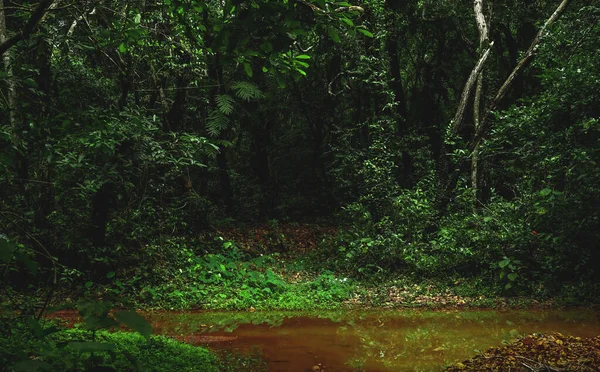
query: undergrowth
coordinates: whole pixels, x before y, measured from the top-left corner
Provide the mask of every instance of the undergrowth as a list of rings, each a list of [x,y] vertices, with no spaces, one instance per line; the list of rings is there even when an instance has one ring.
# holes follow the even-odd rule
[[[79,328],[69,329],[62,329],[49,325],[43,327],[43,334],[38,334],[23,322],[4,322],[0,340],[0,363],[6,368],[11,368],[16,371],[208,371],[220,371],[261,370],[264,362],[252,355],[224,354],[218,356],[206,348],[194,346],[162,336],[153,335],[147,338],[138,333],[130,332],[101,330],[91,331]]]

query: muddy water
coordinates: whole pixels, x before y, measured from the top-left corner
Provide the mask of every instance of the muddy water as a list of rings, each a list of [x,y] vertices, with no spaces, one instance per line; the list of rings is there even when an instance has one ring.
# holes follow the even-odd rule
[[[442,370],[445,365],[471,357],[478,351],[507,342],[523,334],[556,332],[583,337],[600,335],[600,312],[588,310],[548,311],[383,311],[307,314],[276,312],[232,313],[182,313],[166,312],[146,314],[153,324],[155,333],[168,335],[196,345],[205,345],[216,350],[259,352],[266,359],[270,371],[310,371],[314,370],[333,371],[429,371]]]

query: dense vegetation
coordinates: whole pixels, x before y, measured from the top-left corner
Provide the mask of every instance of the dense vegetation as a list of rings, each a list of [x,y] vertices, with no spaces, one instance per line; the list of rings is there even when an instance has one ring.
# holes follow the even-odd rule
[[[468,296],[513,296],[562,299],[581,305],[598,299],[600,272],[600,63],[600,6],[593,0],[472,2],[446,0],[337,2],[324,0],[200,1],[196,0],[0,1],[0,90],[0,260],[3,314],[42,315],[49,305],[79,300],[102,309],[98,296],[120,306],[133,305],[155,308],[298,309],[341,307],[342,302],[375,302],[386,284],[421,290],[421,283]],[[125,320],[133,329],[144,325]]]

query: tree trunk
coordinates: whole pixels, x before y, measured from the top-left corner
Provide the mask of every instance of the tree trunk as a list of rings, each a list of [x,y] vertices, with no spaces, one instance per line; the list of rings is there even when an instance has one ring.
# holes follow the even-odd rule
[[[483,53],[477,63],[474,67],[463,89],[459,103],[452,125],[452,133],[456,135],[461,128],[464,118],[465,113],[473,91],[473,89],[476,85],[479,75],[483,69],[486,61],[489,56],[493,43],[493,41]]]
[[[481,199],[481,190],[483,186],[482,167],[480,156],[480,145],[478,144],[473,150],[471,157],[471,186],[475,196],[476,200]],[[489,27],[487,22],[483,13],[483,0],[474,0],[474,11],[477,25],[479,32],[479,47],[480,53],[489,42]],[[478,74],[473,109],[473,113],[474,131],[477,132],[481,123],[481,111],[480,109],[483,97],[483,70]]]
[[[541,38],[545,35],[547,28],[562,16],[567,7],[573,0],[563,0],[559,5],[554,12],[546,21],[533,40],[524,56],[510,74],[498,91],[495,97],[489,105],[485,116],[482,118],[481,123],[475,134],[475,136],[471,143],[471,149],[473,149],[479,145],[489,130],[489,114],[496,109],[514,83],[516,79],[520,74],[531,62],[537,53],[539,43],[541,42]]]

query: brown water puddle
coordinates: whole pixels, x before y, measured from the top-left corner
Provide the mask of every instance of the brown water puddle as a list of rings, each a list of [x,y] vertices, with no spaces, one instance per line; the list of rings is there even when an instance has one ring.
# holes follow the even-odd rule
[[[154,325],[154,333],[167,335],[192,344],[206,346],[217,351],[259,352],[267,362],[270,371],[404,371],[423,371],[442,370],[444,366],[472,357],[479,351],[508,342],[522,334],[560,332],[567,335],[587,337],[600,335],[600,312],[592,310],[506,311],[501,312],[489,310],[467,311],[403,311],[334,312],[314,314],[285,312],[225,313],[199,312],[158,312],[144,314]]]
[[[336,313],[328,313],[316,315],[271,312],[261,313],[162,313],[147,314],[158,334],[165,334],[199,345],[206,345],[215,350],[221,350],[249,352],[256,349],[260,350],[271,371],[310,371],[317,366],[326,371],[416,371],[442,370],[444,366],[471,357],[477,352],[512,340],[522,334],[556,332],[583,337],[600,335],[600,312],[589,310],[550,311],[510,311],[500,312],[488,311],[383,311]]]

